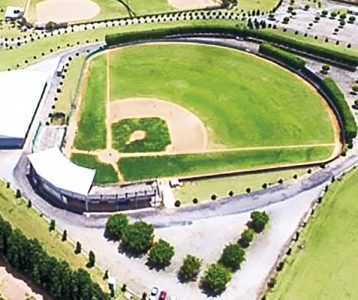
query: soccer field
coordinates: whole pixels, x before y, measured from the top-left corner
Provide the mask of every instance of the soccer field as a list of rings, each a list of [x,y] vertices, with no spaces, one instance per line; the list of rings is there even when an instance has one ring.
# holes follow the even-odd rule
[[[345,177],[343,181],[335,183],[324,199],[323,206],[318,209],[318,213],[311,222],[308,228],[300,238],[298,245],[303,245],[303,250],[296,248],[285,266],[283,273],[279,275],[277,286],[267,299],[288,299],[292,300],[311,299],[358,299],[358,288],[356,283],[358,279],[358,259],[356,254],[358,250],[358,241],[357,237],[358,225],[358,203],[357,199],[358,189],[358,171],[354,171]]]
[[[154,44],[127,47],[98,56],[90,61],[77,134],[74,145],[82,154],[95,155],[100,151],[115,145],[117,149],[121,149],[111,132],[114,122],[108,126],[108,114],[115,103],[130,99],[156,99],[177,105],[187,110],[202,122],[207,143],[202,151],[183,151],[158,158],[155,153],[140,158],[137,152],[134,158],[127,154],[119,159],[118,166],[125,180],[134,180],[158,177],[182,176],[235,171],[242,169],[274,166],[323,160],[329,158],[334,148],[336,137],[328,107],[316,91],[300,78],[273,63],[242,52],[221,47],[193,44]],[[161,165],[165,171],[157,169],[151,176],[152,163]],[[138,163],[143,165],[143,170],[139,172],[133,169]],[[189,122],[182,122],[181,127],[185,128]],[[214,166],[215,159],[223,159]],[[187,135],[191,135],[191,129],[188,129]],[[222,154],[221,151],[232,150]],[[182,134],[184,140],[188,137]],[[175,133],[170,132],[172,138]]]

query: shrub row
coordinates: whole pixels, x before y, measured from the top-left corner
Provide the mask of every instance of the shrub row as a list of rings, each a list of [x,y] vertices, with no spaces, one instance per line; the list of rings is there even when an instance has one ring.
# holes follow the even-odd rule
[[[245,29],[247,36],[256,38],[261,39],[265,41],[285,46],[304,52],[312,54],[344,64],[358,66],[358,56],[346,53],[341,52],[314,44],[299,40],[292,37],[283,35],[279,33],[268,31],[264,31],[260,30],[258,31],[250,30],[248,33]]]
[[[227,283],[231,280],[233,273],[240,269],[241,265],[245,260],[246,251],[243,249],[248,247],[252,241],[255,233],[259,234],[264,230],[269,220],[269,215],[265,212],[255,211],[251,213],[248,227],[242,234],[238,242],[239,243],[232,243],[226,246],[223,250],[220,260],[216,263],[211,264],[206,271],[202,280],[203,287],[214,294],[221,294],[226,288]]]
[[[111,34],[106,36],[105,38],[107,45],[111,46],[123,43],[133,42],[141,40],[158,39],[174,35],[197,34],[203,34],[207,33],[218,34],[230,34],[238,36],[256,38],[268,42],[292,48],[293,49],[312,54],[344,64],[358,66],[358,56],[341,52],[314,44],[299,40],[295,38],[271,31],[259,30],[254,30],[242,27],[212,26],[195,25],[191,27],[182,26],[133,32]]]
[[[40,287],[55,299],[63,300],[61,299],[75,300],[79,299],[88,300],[102,300],[109,299],[108,295],[104,294],[99,285],[93,282],[88,272],[83,269],[72,270],[67,262],[58,260],[48,255],[37,239],[27,239],[18,229],[14,230],[11,225],[0,216],[0,256],[4,258],[9,264],[21,273],[30,278],[34,283]]]
[[[175,253],[174,247],[164,240],[160,239],[154,243],[154,229],[153,225],[140,221],[131,224],[127,216],[123,214],[117,214],[109,217],[107,221],[104,235],[109,239],[119,241],[121,241],[121,246],[124,251],[131,255],[138,256],[145,254],[149,251],[148,258],[148,266],[158,269],[162,269],[171,264],[171,260]]]
[[[332,78],[327,77],[322,81],[321,86],[322,90],[330,97],[339,113],[342,119],[344,130],[344,134],[346,142],[350,143],[352,139],[356,137],[357,133],[357,126],[355,122],[355,119],[345,99],[345,96],[336,83]]]
[[[259,49],[261,53],[274,58],[282,62],[295,69],[300,70],[304,69],[305,65],[306,62],[301,58],[293,54],[274,46],[268,43],[261,43]]]

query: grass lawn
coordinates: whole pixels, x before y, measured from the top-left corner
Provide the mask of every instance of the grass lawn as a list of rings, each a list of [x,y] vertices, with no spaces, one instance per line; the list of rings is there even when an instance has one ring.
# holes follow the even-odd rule
[[[78,96],[77,92],[80,87],[84,77],[81,77],[85,61],[85,55],[80,55],[82,56],[75,57],[69,66],[64,82],[61,92],[58,96],[58,100],[55,105],[55,112],[63,112],[68,116],[72,111],[75,107],[77,101],[76,97]]]
[[[94,18],[91,20],[100,20],[117,18],[130,16],[129,11],[124,4],[129,5],[130,9],[137,15],[141,15],[145,14],[165,12],[169,11],[173,11],[176,9],[169,5],[168,0],[154,0],[150,1],[136,0],[125,1],[113,0],[91,0],[97,3],[100,7],[100,13]],[[37,20],[37,12],[36,5],[45,0],[31,0],[28,14],[28,18],[33,22]],[[81,22],[84,20],[80,20],[77,22]],[[14,0],[17,1],[22,1],[20,0]]]
[[[297,244],[283,271],[278,278],[278,283],[273,292],[268,295],[268,299],[288,299],[292,300],[311,299],[358,299],[358,288],[357,284],[358,278],[358,259],[357,255],[358,249],[358,240],[357,236],[358,226],[358,203],[357,199],[358,189],[358,171],[354,171],[345,176],[343,181],[335,183],[330,189],[316,215],[307,228],[301,236],[298,244],[304,246],[303,250],[299,249]]]
[[[196,114],[204,123],[208,131],[210,148],[225,148],[255,146],[272,146],[325,143],[333,143],[333,129],[321,98],[317,93],[291,73],[276,65],[242,52],[219,47],[200,45],[185,45],[172,44],[168,45],[148,45],[123,48],[110,54],[111,66],[111,101],[133,97],[147,97],[163,99],[181,105]],[[99,87],[106,89],[105,81]]]
[[[66,49],[74,47],[78,42],[81,46],[88,42],[103,41],[106,34],[121,32],[128,32],[154,29],[160,27],[189,26],[197,25],[214,26],[234,26],[239,22],[235,22],[223,20],[197,21],[193,20],[191,21],[183,21],[154,24],[143,24],[128,26],[123,26],[115,28],[104,28],[95,30],[91,30],[65,34],[60,36],[56,36],[50,37],[33,42],[16,49],[8,50],[0,50],[0,71],[22,67],[29,65],[53,54],[57,51],[62,51]],[[322,43],[323,46],[337,51],[350,53],[354,55],[358,55],[357,47],[349,49],[340,45],[337,46],[331,42],[326,43],[318,41],[310,37],[306,38],[300,38],[313,43]],[[28,64],[24,62],[28,60]],[[1,31],[0,34],[4,35]]]
[[[270,11],[276,6],[279,1],[280,0],[239,0],[238,3],[237,7],[236,5],[237,10],[242,11],[240,10],[249,11],[260,9],[258,10],[262,11]]]
[[[118,183],[118,176],[112,165],[101,163],[96,156],[81,154],[73,153],[71,157],[71,161],[81,166],[93,169],[96,169],[96,174],[94,179],[94,183],[97,184],[102,185],[112,183]]]
[[[283,34],[286,36],[296,40],[299,41],[313,45],[316,45],[325,48],[330,49],[335,51],[352,55],[358,56],[358,51],[357,47],[353,48],[348,48],[344,45],[336,45],[333,41],[325,42],[325,38],[321,38],[315,39],[313,37],[309,36],[305,37],[302,35],[295,35],[294,32],[287,32],[289,31],[284,32],[282,28],[274,30],[275,29],[267,29],[265,30],[271,32],[276,33]]]
[[[168,128],[166,122],[159,118],[140,118],[138,119],[124,119],[112,125],[112,129],[113,147],[120,152],[147,152],[164,151],[170,143],[170,137]],[[142,131],[145,133],[145,137],[141,139],[130,141],[131,135],[136,131]]]
[[[317,148],[266,150],[220,152],[201,154],[167,155],[161,156],[136,157],[124,158],[119,159],[119,168],[125,180],[130,181],[163,177],[182,177],[213,173],[220,173],[262,168],[297,163],[303,163],[318,160],[324,160],[332,153],[333,147],[315,147]]]
[[[14,193],[11,189],[7,189],[4,182],[0,181],[0,215],[6,220],[11,223],[12,226],[19,229],[29,238],[37,238],[46,251],[51,255],[59,259],[67,261],[72,268],[86,268],[87,258],[83,255],[76,255],[74,252],[74,245],[67,241],[63,242],[61,240],[62,235],[57,231],[49,232],[49,222],[33,209],[27,208],[26,202],[22,199],[15,199]],[[87,269],[94,280],[105,287],[105,283],[102,278],[104,274],[98,268]]]
[[[78,125],[78,133],[76,136],[74,144],[77,149],[84,150],[96,150],[105,148],[106,144],[106,136],[107,136],[105,119],[106,117],[106,85],[102,86],[102,85],[106,80],[106,56],[102,56],[94,60],[90,61],[88,78],[86,84],[86,88],[84,96],[84,99],[81,104],[81,113]]]
[[[249,188],[253,191],[260,190],[264,187],[261,186],[266,183],[268,187],[279,183],[277,182],[282,179],[285,183],[289,181],[294,181],[293,176],[297,175],[299,180],[308,175],[307,168],[300,169],[279,171],[256,174],[252,174],[209,179],[185,182],[183,186],[174,190],[175,196],[176,199],[181,201],[182,204],[192,204],[192,199],[197,198],[200,203],[210,201],[211,194],[215,194],[219,198],[228,197],[231,190],[236,195],[246,193],[246,189]]]

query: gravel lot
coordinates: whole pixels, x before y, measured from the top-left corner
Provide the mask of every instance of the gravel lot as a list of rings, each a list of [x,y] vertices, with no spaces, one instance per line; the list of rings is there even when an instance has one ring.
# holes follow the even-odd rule
[[[198,288],[198,282],[187,284],[180,283],[177,278],[177,272],[186,254],[193,254],[203,258],[205,266],[219,259],[222,250],[226,244],[237,241],[249,218],[250,212],[234,215],[220,217],[197,221],[190,225],[168,227],[156,229],[156,237],[165,239],[175,246],[176,254],[171,265],[164,271],[149,270],[145,263],[147,257],[137,258],[130,258],[118,252],[118,244],[104,240],[102,229],[88,229],[73,227],[66,227],[72,239],[81,240],[84,248],[93,250],[96,254],[98,262],[122,283],[124,279],[129,287],[137,291],[145,291],[156,285],[175,295],[180,299],[205,299],[209,298]],[[247,260],[240,271],[236,272],[226,291],[218,299],[255,299],[264,281],[275,262],[282,248],[294,232],[303,216],[309,209],[313,201],[321,190],[316,188],[284,202],[272,205],[266,208],[272,219],[269,227],[266,232],[257,238],[247,254]]]

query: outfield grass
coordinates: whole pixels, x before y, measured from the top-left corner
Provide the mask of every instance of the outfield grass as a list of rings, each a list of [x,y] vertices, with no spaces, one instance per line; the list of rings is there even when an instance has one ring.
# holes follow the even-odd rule
[[[183,204],[192,204],[194,198],[198,199],[199,204],[207,201],[211,201],[211,195],[215,194],[219,198],[228,197],[231,190],[236,195],[246,193],[247,187],[252,191],[262,190],[263,184],[267,184],[268,187],[278,184],[278,181],[281,180],[286,183],[292,181],[301,180],[308,175],[307,168],[268,172],[257,174],[251,174],[236,176],[224,177],[209,179],[184,182],[183,186],[174,190],[175,195],[175,199],[179,200]],[[297,179],[293,179],[295,175],[297,175]],[[314,168],[310,171],[314,172]]]
[[[322,99],[314,89],[308,88],[306,84],[291,73],[276,65],[242,52],[220,47],[200,45],[184,45],[172,44],[168,45],[147,45],[124,48],[111,53],[111,101],[133,97],[149,97],[162,99],[179,104],[193,112],[201,119],[208,130],[210,148],[224,148],[254,146],[273,146],[306,144],[329,143],[334,141],[333,129]],[[100,87],[106,88],[105,80]]]
[[[106,117],[106,86],[101,86],[106,80],[106,56],[102,56],[98,58],[90,61],[88,77],[86,84],[86,88],[84,96],[84,99],[81,104],[81,113],[78,125],[78,133],[76,136],[74,144],[77,149],[84,150],[94,150],[106,148],[106,138],[107,136],[105,119]]]
[[[99,161],[98,158],[92,155],[89,155],[73,153],[71,156],[71,161],[78,165],[89,168],[94,169],[96,169],[96,174],[94,179],[94,183],[96,184],[103,185],[111,183],[118,183],[119,179],[117,174],[112,165],[106,164]]]
[[[332,153],[333,147],[316,148],[296,149],[298,148],[273,150],[237,151],[207,153],[203,154],[194,154],[172,155],[141,157],[135,157],[121,158],[119,161],[119,168],[126,181],[133,181],[147,179],[152,179],[162,177],[181,177],[215,173],[221,173],[239,171],[291,164],[304,163],[313,161],[326,159]]]
[[[273,292],[268,295],[268,299],[288,299],[292,300],[311,299],[358,299],[358,288],[357,284],[358,278],[358,260],[357,256],[358,246],[357,232],[358,228],[358,203],[357,199],[358,189],[358,171],[354,171],[345,176],[343,181],[335,183],[330,189],[316,215],[309,225],[308,229],[304,231],[292,254],[288,259],[284,271],[278,276],[278,283]],[[298,245],[302,245],[303,249],[299,249]]]
[[[141,118],[137,119],[125,119],[113,124],[112,125],[112,130],[113,148],[121,152],[147,152],[164,151],[171,141],[170,140],[169,130],[165,121],[159,118]],[[144,139],[129,142],[131,134],[136,131],[144,131],[145,135]]]

